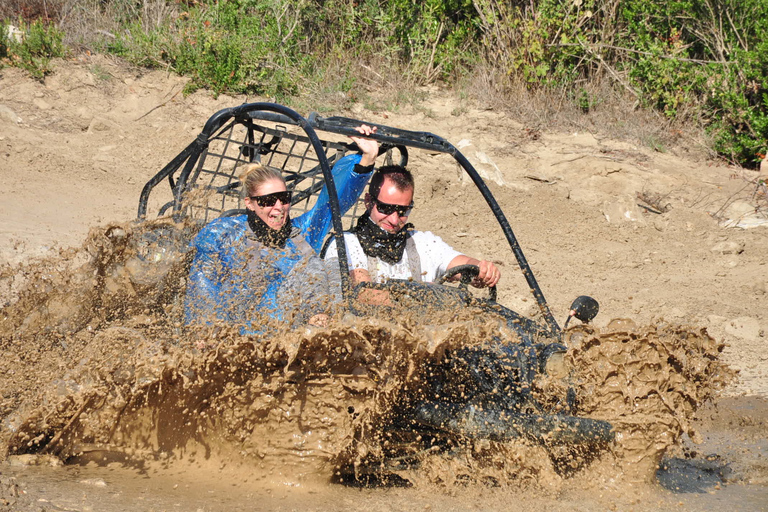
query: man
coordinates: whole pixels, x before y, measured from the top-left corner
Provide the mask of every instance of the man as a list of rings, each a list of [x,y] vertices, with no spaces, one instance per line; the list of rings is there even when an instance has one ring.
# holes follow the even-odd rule
[[[344,234],[351,279],[353,286],[366,281],[382,283],[389,279],[411,279],[421,282],[435,282],[451,268],[470,263],[479,267],[479,273],[472,284],[477,287],[497,285],[501,273],[493,263],[468,256],[457,251],[431,232],[416,231],[407,221],[414,204],[414,181],[410,171],[400,166],[385,166],[374,171],[364,200],[367,211],[358,219],[353,230]],[[488,347],[456,347],[446,359],[436,364],[428,363],[424,371],[424,396],[432,396],[473,412],[473,404],[480,404],[490,410],[518,411],[530,401],[530,381],[538,366],[533,347],[528,343],[505,343],[493,339]],[[388,291],[367,288],[361,291],[357,298],[358,302],[374,305],[393,305]],[[413,414],[422,421],[433,408],[404,411],[404,417]],[[325,251],[326,260],[338,257],[334,240]],[[461,389],[461,396],[457,396],[450,391]]]
[[[406,222],[413,207],[414,181],[410,172],[402,166],[385,166],[375,171],[371,179],[368,192],[365,197],[366,212],[359,218],[353,232],[344,233],[351,278],[353,286],[361,282],[384,282],[388,279],[412,279],[419,282],[434,282],[450,269],[459,265],[470,264],[478,266],[480,270],[473,283],[475,287],[495,286],[500,278],[500,271],[493,263],[467,256],[456,251],[437,236],[429,232],[416,231]],[[387,303],[387,292],[369,290],[365,302],[376,303]],[[326,251],[326,258],[336,257],[336,246],[333,240]]]

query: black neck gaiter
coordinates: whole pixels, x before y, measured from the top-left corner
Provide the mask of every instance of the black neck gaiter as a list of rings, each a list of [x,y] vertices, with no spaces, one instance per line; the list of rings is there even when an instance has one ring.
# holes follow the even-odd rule
[[[268,247],[280,248],[284,248],[292,230],[292,224],[290,216],[280,230],[276,230],[268,226],[263,220],[259,218],[253,210],[247,209],[247,220],[250,228],[258,241]]]
[[[408,229],[414,227],[410,224],[406,224],[401,230],[396,233],[390,233],[377,226],[370,218],[367,212],[360,216],[354,230],[363,249],[366,255],[378,258],[390,264],[396,264],[402,259],[405,248],[408,235]]]

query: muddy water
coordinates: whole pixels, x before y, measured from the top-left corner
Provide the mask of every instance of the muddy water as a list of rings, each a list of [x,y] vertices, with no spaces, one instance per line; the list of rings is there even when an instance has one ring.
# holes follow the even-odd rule
[[[632,508],[676,508],[679,502],[706,510],[724,498],[745,510],[759,510],[766,501],[765,402],[728,402],[720,409],[705,408],[734,375],[718,358],[723,346],[701,329],[677,325],[638,326],[620,319],[601,331],[582,326],[567,333],[568,352],[559,378],[538,378],[534,388],[541,403],[554,402],[571,386],[575,390],[579,416],[608,421],[614,426],[615,442],[582,450],[519,439],[502,442],[456,438],[436,446],[393,426],[400,410],[423,388],[425,368],[461,346],[482,346],[495,337],[516,344],[518,339],[497,319],[466,310],[377,318],[337,314],[328,327],[288,330],[275,325],[268,336],[241,336],[238,330],[221,327],[191,332],[181,329],[178,297],[183,284],[185,257],[168,241],[184,235],[184,226],[161,223],[142,227],[118,226],[94,231],[82,248],[21,268],[5,269],[0,277],[4,306],[0,320],[0,339],[4,354],[0,369],[3,463],[0,469],[0,500],[9,510],[51,508],[82,510],[124,510],[127,503],[145,510],[317,509],[423,509],[427,507],[509,509]],[[660,481],[673,490],[686,490],[685,475],[700,481],[715,474],[703,496],[671,493],[655,483],[657,466],[665,470]],[[148,227],[164,236],[142,237]]]

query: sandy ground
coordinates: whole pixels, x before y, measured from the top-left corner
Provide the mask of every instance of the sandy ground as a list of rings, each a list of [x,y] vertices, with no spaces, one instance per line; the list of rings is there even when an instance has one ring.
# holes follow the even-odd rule
[[[395,112],[369,111],[361,107],[337,114],[396,127],[437,133],[461,148],[485,177],[510,222],[556,318],[562,322],[574,297],[583,294],[594,296],[602,304],[596,326],[604,326],[614,318],[630,318],[641,324],[672,322],[707,328],[711,335],[728,343],[722,357],[740,376],[724,394],[768,398],[768,230],[767,197],[755,193],[759,173],[708,161],[692,148],[662,153],[584,131],[573,133],[536,132],[499,112],[462,107],[456,100],[433,90],[422,109]],[[55,73],[40,84],[15,69],[0,69],[0,263],[13,266],[53,252],[56,248],[80,245],[91,227],[135,219],[139,194],[144,183],[193,140],[209,116],[219,109],[262,98],[211,96],[201,91],[185,98],[181,93],[184,79],[159,71],[147,72],[129,69],[102,57],[87,57],[57,64]],[[410,220],[419,228],[436,232],[461,251],[498,262],[505,274],[499,286],[501,302],[515,310],[532,313],[535,305],[498,228],[476,190],[445,155],[414,154],[410,166],[417,178],[416,208]]]

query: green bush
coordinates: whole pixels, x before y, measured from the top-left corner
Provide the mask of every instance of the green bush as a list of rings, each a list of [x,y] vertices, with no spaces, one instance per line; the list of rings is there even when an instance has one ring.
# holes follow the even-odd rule
[[[50,65],[51,58],[64,56],[64,47],[62,43],[63,34],[54,26],[48,23],[38,20],[28,24],[21,19],[18,24],[18,28],[23,36],[20,42],[8,34],[9,23],[5,23],[0,26],[2,33],[0,40],[0,59],[6,64],[24,69],[34,77],[41,80],[51,72]]]
[[[138,23],[132,24],[107,45],[107,49],[139,65],[154,67],[169,66],[177,72],[192,77],[186,92],[199,88],[207,88],[216,93],[224,92],[265,94],[279,97],[296,94],[304,58],[298,48],[299,37],[291,23],[302,16],[301,10],[288,0],[235,0],[227,2],[195,5],[174,21],[172,25],[148,30]],[[274,16],[276,12],[282,13],[283,17]]]
[[[399,84],[456,83],[483,65],[502,72],[495,75],[531,88],[551,88],[587,113],[599,108],[600,100],[590,96],[606,79],[638,99],[636,103],[680,122],[704,120],[721,155],[748,166],[756,162],[756,153],[765,153],[768,128],[768,3],[764,0],[599,0],[193,0],[140,1],[132,0],[69,0],[61,15],[79,36],[72,39],[121,56],[139,65],[166,68],[191,77],[187,91],[205,87],[211,91],[267,95],[282,100],[313,90],[339,89],[355,101],[361,100],[359,75],[361,67],[401,95]],[[24,67],[39,78],[48,72],[48,58],[61,53],[61,34],[52,26],[37,21],[24,27],[29,36],[20,46],[0,36],[0,60]]]
[[[768,3],[763,0],[673,0],[666,2],[647,0],[540,0],[529,3],[509,2],[502,0],[475,0],[483,36],[483,48],[487,59],[500,65],[514,79],[526,82],[531,87],[556,87],[570,92],[584,112],[591,109],[579,91],[583,83],[608,77],[624,90],[631,91],[643,106],[661,112],[669,118],[705,119],[716,142],[717,151],[735,162],[753,166],[757,161],[757,154],[766,150],[768,105]]]
[[[0,65],[8,59],[9,55],[9,44],[8,35],[9,25],[1,20],[0,22]]]
[[[299,93],[306,78],[323,79],[313,73],[326,69],[333,59],[382,59],[402,63],[401,69],[417,84],[447,78],[475,60],[472,42],[478,34],[472,0],[428,0],[422,3],[403,0],[384,2],[369,0],[356,3],[345,0],[314,1],[274,0],[231,0],[227,2],[202,1],[194,4],[169,26],[146,29],[146,23],[127,24],[114,41],[108,41],[105,48],[140,65],[167,66],[192,78],[190,89],[205,87],[217,92],[225,91],[266,94],[279,97]]]

